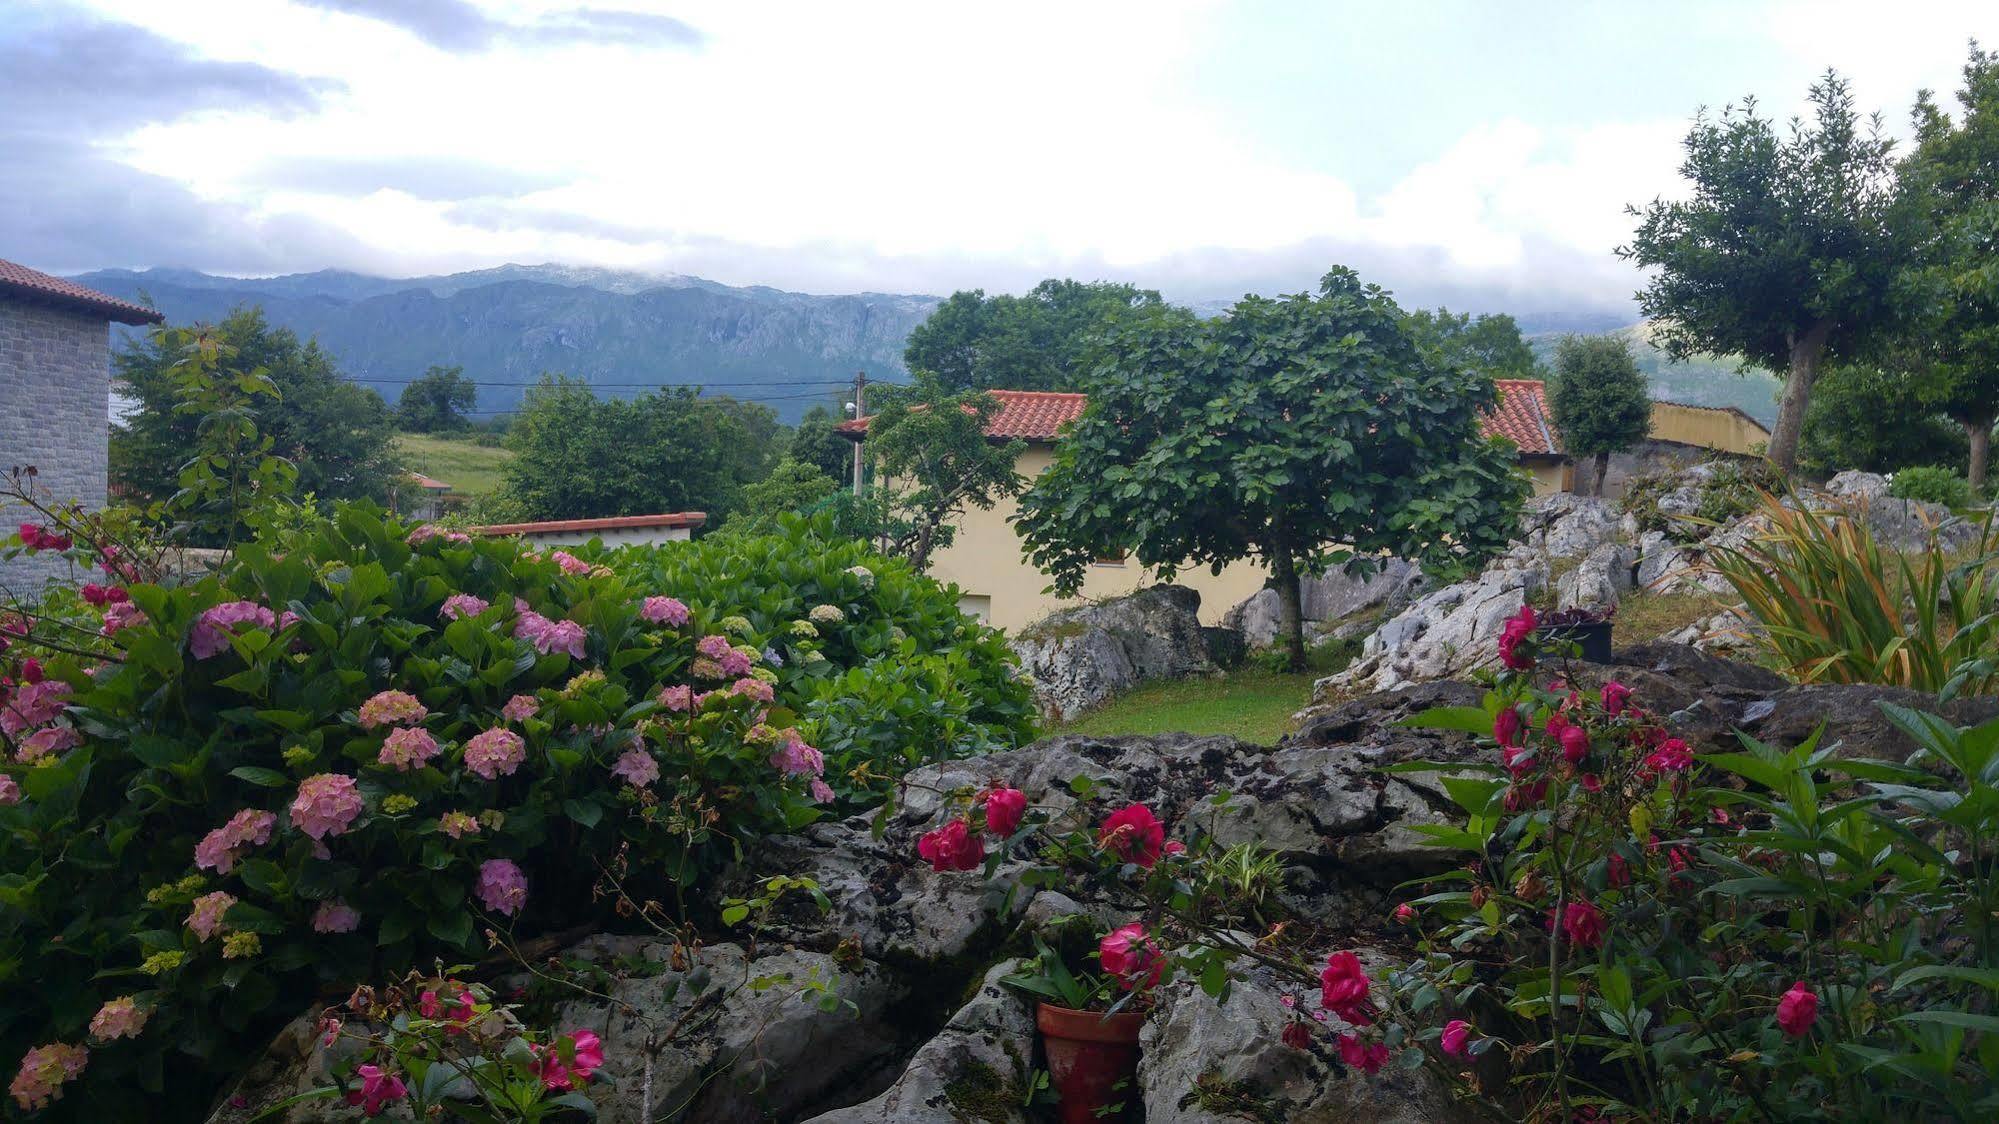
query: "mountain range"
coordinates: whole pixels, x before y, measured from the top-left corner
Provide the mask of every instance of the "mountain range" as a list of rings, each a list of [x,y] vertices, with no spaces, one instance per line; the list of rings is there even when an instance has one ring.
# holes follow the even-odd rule
[[[716,392],[764,402],[792,421],[815,403],[835,403],[858,369],[877,380],[900,381],[908,376],[901,357],[906,336],[939,301],[931,296],[894,294],[810,295],[763,287],[736,287],[678,274],[652,274],[547,264],[517,265],[440,276],[394,279],[330,270],[265,278],[235,278],[182,269],[105,270],[79,275],[75,280],[115,296],[151,302],[174,323],[218,320],[240,305],[261,305],[270,321],[317,340],[335,355],[343,372],[395,401],[404,385],[431,365],[459,365],[480,385],[477,409],[483,415],[510,411],[543,372],[559,372],[590,382],[606,395],[631,396],[660,384],[699,383]]]
[[[218,320],[240,305],[261,305],[270,321],[316,339],[333,353],[345,373],[395,401],[404,385],[432,365],[460,365],[480,385],[477,409],[483,417],[510,411],[543,372],[559,372],[591,382],[605,395],[630,396],[660,384],[704,384],[710,391],[768,403],[785,421],[794,421],[814,404],[838,404],[857,369],[879,382],[907,379],[902,356],[906,337],[940,301],[935,296],[902,294],[811,295],[761,286],[737,287],[693,276],[558,265],[512,265],[401,280],[334,270],[261,278],[218,276],[188,269],[102,270],[77,276],[81,283],[126,299],[149,301],[175,323]],[[1741,373],[1733,359],[1701,357],[1674,363],[1656,346],[1648,323],[1618,327],[1594,317],[1560,326],[1625,337],[1658,398],[1699,405],[1736,406],[1767,424],[1774,420],[1777,380],[1762,372]],[[1548,362],[1562,333],[1545,330],[1527,337],[1536,354]],[[1206,316],[1226,311],[1227,301],[1195,305]]]

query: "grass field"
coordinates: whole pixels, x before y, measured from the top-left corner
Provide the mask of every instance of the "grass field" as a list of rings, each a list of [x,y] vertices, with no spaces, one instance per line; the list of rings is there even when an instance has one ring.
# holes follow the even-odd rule
[[[395,439],[402,467],[452,485],[452,495],[468,497],[488,495],[501,485],[503,467],[512,454],[502,448],[481,446],[468,439],[462,440],[422,434],[401,434]]]
[[[1289,730],[1291,715],[1309,703],[1313,681],[1324,673],[1284,674],[1256,668],[1246,668],[1223,676],[1162,682],[1142,687],[1049,732],[1109,735],[1178,732],[1231,735],[1253,743],[1271,744]]]

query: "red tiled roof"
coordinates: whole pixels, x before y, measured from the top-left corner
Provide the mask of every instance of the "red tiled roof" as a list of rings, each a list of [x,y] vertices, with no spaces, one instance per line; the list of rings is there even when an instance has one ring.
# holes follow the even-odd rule
[[[1487,437],[1504,437],[1515,443],[1523,454],[1561,456],[1563,452],[1549,423],[1543,382],[1539,380],[1496,379],[1500,398],[1494,412],[1481,419],[1481,429]]]
[[[0,294],[15,294],[72,307],[78,307],[102,314],[107,319],[131,325],[164,322],[164,315],[155,310],[110,296],[68,280],[40,272],[0,258]]]
[[[408,471],[405,475],[411,482],[424,489],[446,491],[450,490],[452,486],[446,483],[413,471]]]
[[[987,424],[986,435],[997,440],[1054,441],[1064,426],[1080,417],[1087,404],[1087,395],[1081,393],[1005,390],[989,390],[988,394],[999,402],[999,407]],[[841,422],[834,428],[850,438],[866,435],[871,417]]]
[[[472,528],[473,533],[489,536],[504,536],[593,531],[606,531],[686,527],[698,527],[706,522],[705,512],[678,512],[650,515],[578,519],[494,525]]]
[[[997,439],[1055,440],[1063,426],[1079,418],[1087,404],[1087,395],[1079,393],[995,390],[988,392],[1002,404],[988,426],[987,435]],[[1548,420],[1543,384],[1540,380],[1498,379],[1499,402],[1495,412],[1481,421],[1485,436],[1503,436],[1513,440],[1524,454],[1563,455]],[[841,422],[835,430],[851,437],[865,436],[871,417]]]

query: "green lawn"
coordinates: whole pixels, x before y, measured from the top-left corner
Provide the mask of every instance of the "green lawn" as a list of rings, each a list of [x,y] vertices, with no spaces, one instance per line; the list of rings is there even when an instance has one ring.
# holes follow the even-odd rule
[[[512,454],[505,449],[478,445],[471,440],[440,437],[435,435],[401,434],[395,439],[401,466],[451,485],[453,495],[471,497],[490,494],[500,486],[502,469]]]
[[[1309,704],[1313,681],[1325,673],[1283,674],[1255,668],[1246,668],[1224,676],[1155,683],[1126,694],[1066,725],[1054,728],[1049,733],[1077,733],[1098,735],[1153,734],[1172,732],[1231,735],[1253,743],[1270,744],[1289,731],[1291,715]]]

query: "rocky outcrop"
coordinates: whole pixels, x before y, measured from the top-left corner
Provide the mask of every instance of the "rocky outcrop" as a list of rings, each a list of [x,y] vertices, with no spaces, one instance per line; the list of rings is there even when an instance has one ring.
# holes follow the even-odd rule
[[[1613,505],[1602,499],[1564,492],[1557,492],[1531,499],[1522,509],[1520,543],[1539,554],[1556,560],[1586,556],[1619,533],[1619,517]]]
[[[1559,578],[1556,585],[1558,608],[1615,608],[1634,587],[1635,558],[1629,548],[1619,542],[1603,542],[1582,559],[1575,568]]]
[[[1034,683],[1037,702],[1046,718],[1065,721],[1143,682],[1216,673],[1220,669],[1214,651],[1221,646],[1199,623],[1200,594],[1185,587],[1161,584],[1115,599],[1059,611],[1019,632],[1009,643]]]
[[[1308,643],[1331,637],[1344,637],[1372,621],[1377,615],[1399,611],[1423,585],[1421,569],[1414,563],[1398,558],[1375,559],[1374,568],[1363,575],[1336,568],[1321,576],[1301,578],[1301,615]],[[1281,605],[1277,591],[1266,588],[1230,609],[1222,623],[1240,632],[1249,646],[1259,648],[1278,644],[1283,637]]]
[[[1849,470],[1836,475],[1826,484],[1825,493],[1865,522],[1882,547],[1903,551],[1921,550],[1933,539],[1949,551],[1970,545],[1980,533],[1976,524],[1954,514],[1946,507],[1917,500],[1898,498],[1889,493],[1890,481],[1882,475]]]
[[[1465,672],[1488,660],[1505,619],[1545,588],[1550,573],[1547,562],[1529,548],[1521,547],[1505,555],[1475,579],[1446,586],[1422,596],[1365,638],[1360,656],[1348,668],[1319,682],[1315,690],[1350,692],[1392,689],[1410,683],[1444,678]]]

